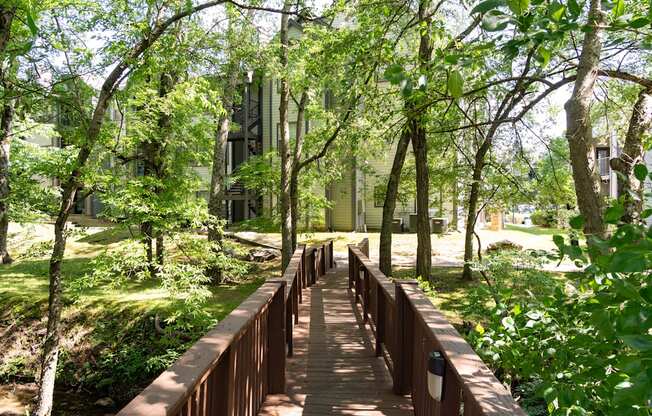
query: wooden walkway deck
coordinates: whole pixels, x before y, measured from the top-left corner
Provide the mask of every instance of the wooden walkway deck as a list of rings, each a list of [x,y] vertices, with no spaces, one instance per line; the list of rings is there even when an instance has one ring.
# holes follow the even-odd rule
[[[523,411],[500,382],[419,288],[416,281],[391,281],[368,259],[368,240],[348,247],[348,261],[338,261],[338,268],[334,268],[333,241],[308,249],[304,245],[296,249],[281,279],[270,279],[190,348],[171,366],[119,412],[117,416],[270,416],[337,415],[376,416],[390,415],[443,416],[525,416]],[[428,387],[428,379],[443,382],[443,390],[432,393]]]
[[[287,394],[269,395],[259,414],[263,416],[336,415],[348,415],[371,416],[412,414],[412,403],[409,396],[396,396],[392,390],[392,378],[382,357],[375,357],[373,336],[369,328],[363,324],[362,317],[354,302],[353,294],[348,288],[348,265],[339,261],[337,267],[321,277],[317,284],[305,289],[299,312],[299,324],[294,327],[294,355],[286,360]]]

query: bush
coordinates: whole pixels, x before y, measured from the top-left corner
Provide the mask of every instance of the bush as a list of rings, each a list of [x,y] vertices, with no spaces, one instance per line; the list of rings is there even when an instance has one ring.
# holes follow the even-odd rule
[[[548,290],[541,293],[529,292],[525,297],[512,297],[513,292],[494,291],[500,298],[493,308],[485,325],[477,324],[469,337],[476,350],[503,381],[514,389],[527,383],[536,385],[532,390],[546,405],[550,415],[650,415],[652,391],[652,289],[649,272],[652,267],[652,227],[619,223],[614,234],[605,241],[592,237],[592,262],[586,250],[567,242],[565,238],[558,235],[553,238],[561,257],[568,257],[586,268],[575,282],[548,280]],[[625,210],[617,205],[608,209],[604,218],[615,225]],[[572,220],[573,228],[582,229],[583,220]],[[504,274],[508,269],[498,269]]]
[[[551,228],[568,228],[570,218],[578,214],[574,210],[562,209],[547,209],[543,210],[537,210],[532,213],[531,218],[533,224],[544,227]]]
[[[547,227],[556,227],[557,223],[555,215],[550,211],[537,210],[532,213],[531,218],[533,224],[538,226]]]

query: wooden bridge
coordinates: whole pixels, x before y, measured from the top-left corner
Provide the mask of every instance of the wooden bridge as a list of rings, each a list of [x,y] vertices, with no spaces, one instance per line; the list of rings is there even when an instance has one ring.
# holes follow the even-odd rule
[[[349,245],[348,265],[335,264],[332,242],[314,248],[298,247],[281,279],[268,280],[236,309],[196,343],[176,362],[121,411],[117,416],[211,416],[360,415],[369,416],[392,415],[440,415],[444,416],[525,415],[508,392],[459,334],[433,306],[414,281],[390,281],[368,258],[368,241],[359,246]],[[427,385],[428,355],[433,351],[439,351],[445,360],[442,398],[438,402],[430,396]]]

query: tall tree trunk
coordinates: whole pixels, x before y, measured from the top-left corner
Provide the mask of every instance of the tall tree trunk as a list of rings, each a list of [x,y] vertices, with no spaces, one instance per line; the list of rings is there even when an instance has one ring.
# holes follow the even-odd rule
[[[432,256],[429,214],[429,176],[427,156],[427,141],[425,132],[422,125],[422,121],[419,119],[412,122],[412,143],[415,160],[416,170],[416,184],[417,192],[416,196],[417,214],[417,256],[416,275],[424,279],[429,279],[431,271],[431,261]]]
[[[8,199],[10,195],[9,172],[11,137],[11,131],[14,115],[14,100],[11,98],[5,98],[5,102],[2,109],[0,124],[0,224],[0,264],[8,264],[12,262],[12,258],[9,254],[7,241],[8,237],[9,215],[9,203]],[[6,88],[4,93],[7,94]]]
[[[290,180],[290,203],[292,252],[297,248],[297,239],[298,229],[297,229],[299,213],[298,207],[299,195],[299,186],[298,181],[301,168],[301,161],[303,144],[305,131],[303,127],[305,122],[305,111],[308,100],[308,95],[305,90],[301,96],[298,105],[296,121],[296,134],[294,150],[292,158],[292,162]]]
[[[392,225],[402,170],[410,142],[410,133],[406,126],[402,132],[398,142],[385,194],[380,235],[379,252],[379,266],[381,271],[387,276],[392,275]]]
[[[8,199],[10,195],[9,170],[11,138],[11,130],[13,122],[15,110],[15,100],[12,96],[11,88],[7,80],[7,75],[4,70],[0,67],[0,84],[2,85],[4,98],[1,110],[2,111],[0,123],[0,264],[6,264],[11,263],[12,259],[8,252],[9,203]],[[5,51],[11,36],[11,28],[16,9],[15,7],[11,8],[0,6],[0,56],[5,56]],[[8,71],[11,73],[15,72],[15,58],[10,62]]]
[[[167,139],[168,132],[171,122],[170,115],[162,111],[158,116],[157,124],[159,137],[153,138],[142,145],[143,157],[143,173],[145,177],[149,177],[154,179],[156,183],[152,190],[155,195],[159,196],[163,191],[161,182],[165,180],[164,157],[163,159],[164,143]],[[164,252],[162,248],[163,241],[162,230],[156,230],[152,221],[147,220],[141,226],[141,232],[143,236],[143,243],[145,247],[150,275],[153,279],[157,276],[158,266],[163,265],[163,260]],[[177,75],[170,72],[164,72],[159,76],[158,92],[160,98],[165,98],[172,90],[177,82]],[[156,239],[156,260],[154,257],[154,250],[153,243]],[[159,240],[161,243],[159,248]]]
[[[416,171],[417,205],[417,256],[416,275],[426,279],[430,279],[432,257],[429,212],[429,176],[427,150],[428,146],[422,111],[414,114],[408,122],[410,128],[412,145],[415,158]],[[432,53],[432,44],[429,34],[432,18],[430,14],[431,4],[429,0],[419,2],[419,20],[421,24],[419,54],[419,64],[424,70],[429,63]]]
[[[459,192],[458,177],[457,152],[455,153],[454,175],[452,194],[452,207],[451,228],[455,231],[459,231],[459,217],[458,213],[459,205]]]
[[[611,168],[622,174],[617,177],[618,196],[624,198],[625,214],[622,218],[623,222],[632,223],[641,219],[641,212],[643,207],[644,193],[644,182],[640,181],[633,176],[633,169],[635,165],[644,162],[644,155],[643,140],[644,134],[652,128],[652,90],[641,90],[633,109],[629,124],[624,146],[620,155],[616,158],[612,158],[610,162]]]
[[[484,163],[485,156],[491,145],[491,141],[485,140],[479,150],[476,154],[468,203],[467,217],[465,227],[464,261],[463,280],[472,280],[471,262],[473,259],[473,242],[476,222],[479,214],[477,211],[480,192],[480,188],[482,177],[482,171],[484,167]]]
[[[76,182],[77,177],[73,176],[64,187],[61,207],[54,226],[55,237],[53,251],[50,262],[49,270],[50,280],[49,291],[48,322],[41,360],[38,400],[34,415],[39,416],[50,416],[53,405],[53,397],[61,334],[60,329],[62,284],[61,279],[61,266],[65,251],[67,228],[67,219],[74,205],[75,196],[78,190]]]
[[[224,87],[222,95],[222,105],[224,112],[219,119],[217,132],[213,148],[213,155],[211,181],[209,193],[208,211],[211,218],[211,222],[208,229],[208,240],[212,245],[212,249],[216,251],[221,251],[224,214],[223,213],[225,190],[226,185],[225,181],[226,171],[226,153],[229,133],[233,111],[234,99],[240,75],[239,71],[235,65],[230,65],[227,83]],[[208,271],[214,283],[219,283],[222,279],[222,275],[221,270],[217,267],[211,267]]]
[[[567,124],[566,136],[569,143],[570,157],[578,205],[579,209],[585,220],[584,231],[587,236],[604,237],[605,228],[602,218],[602,208],[598,185],[594,171],[594,144],[590,114],[594,85],[598,76],[600,57],[602,47],[600,36],[602,30],[603,14],[600,0],[591,0],[588,18],[588,25],[590,29],[585,32],[574,88],[571,97],[565,105]]]
[[[279,106],[280,124],[280,146],[281,166],[280,203],[282,246],[282,268],[285,269],[289,263],[292,253],[292,226],[290,192],[290,179],[292,167],[292,161],[290,156],[289,143],[290,139],[289,132],[289,117],[288,113],[290,92],[287,73],[285,73],[288,69],[288,51],[289,43],[288,39],[289,19],[289,13],[292,3],[288,0],[285,1],[283,8],[284,12],[281,17],[280,39],[281,45],[280,59],[282,74],[280,80],[280,102]]]

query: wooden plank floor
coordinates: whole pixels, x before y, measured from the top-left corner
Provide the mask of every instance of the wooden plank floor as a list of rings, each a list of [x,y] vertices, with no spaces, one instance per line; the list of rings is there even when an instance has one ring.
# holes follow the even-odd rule
[[[410,397],[393,395],[391,376],[382,358],[375,357],[371,332],[363,325],[361,316],[353,303],[353,295],[348,289],[348,265],[339,261],[339,267],[321,278],[317,284],[304,291],[304,302],[300,307],[300,323],[294,327],[294,356],[287,360],[287,395],[269,395],[260,412],[261,416],[338,415],[379,416],[384,415],[412,415],[413,411]]]

